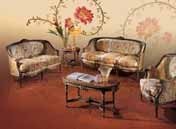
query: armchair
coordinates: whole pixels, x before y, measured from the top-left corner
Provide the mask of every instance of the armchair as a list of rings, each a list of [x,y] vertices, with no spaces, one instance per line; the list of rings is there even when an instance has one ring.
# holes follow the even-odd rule
[[[172,53],[174,54],[167,54],[163,56],[157,65],[146,70],[146,76],[144,79],[140,79],[140,84],[141,96],[141,100],[143,96],[144,97],[153,102],[154,102],[155,108],[155,116],[158,117],[158,109],[159,105],[163,105],[168,103],[175,102],[176,100],[176,53]]]

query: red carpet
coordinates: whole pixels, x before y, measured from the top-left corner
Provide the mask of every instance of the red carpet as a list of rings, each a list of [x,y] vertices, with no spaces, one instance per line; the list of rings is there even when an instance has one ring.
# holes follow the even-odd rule
[[[145,129],[176,129],[176,109],[164,107],[159,109],[159,117],[157,120],[154,115],[154,107],[152,103],[144,102],[140,102],[139,92],[140,94],[139,87],[137,81],[129,77],[120,76],[120,77],[113,75],[111,77],[120,81],[121,83],[119,91],[117,91],[116,96],[116,105],[119,110],[120,114],[117,118],[113,116],[111,112],[107,111],[105,119],[101,115],[101,111],[95,106],[89,106],[83,103],[77,103],[69,105],[74,108],[65,108],[65,101],[64,87],[62,81],[62,77],[74,71],[82,71],[78,66],[73,68],[64,68],[62,73],[54,73],[48,72],[44,75],[44,79],[42,80],[38,77],[25,79],[23,83],[23,88],[19,88],[19,84],[10,77],[8,73],[4,74],[5,78],[0,88],[0,129]],[[89,91],[84,91],[82,94],[94,96],[98,98],[101,95],[97,92]],[[93,74],[97,74],[95,70],[90,70],[90,69],[86,71]],[[75,95],[73,91],[71,95]],[[107,98],[111,96],[109,95]]]

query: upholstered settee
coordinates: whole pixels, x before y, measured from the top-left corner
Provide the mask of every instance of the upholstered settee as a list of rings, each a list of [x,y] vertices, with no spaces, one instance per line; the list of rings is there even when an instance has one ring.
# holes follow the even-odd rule
[[[88,44],[83,50],[83,52],[81,56],[81,60],[83,64],[92,65],[96,66],[97,64],[110,66],[111,67],[123,70],[124,71],[135,72],[139,73],[138,72],[143,69],[143,63],[144,53],[146,45],[144,42],[132,39],[127,39],[123,37],[98,37],[90,40]]]
[[[167,104],[172,102],[176,102],[176,53],[172,54],[168,54],[164,55],[156,66],[152,66],[151,68],[147,69],[146,70],[146,78],[144,78],[140,80],[141,98],[144,97],[151,101],[153,101],[155,105],[155,116],[158,117],[158,106],[160,105]]]
[[[21,41],[17,42],[14,43],[7,46],[8,58],[9,59],[10,73],[11,75],[16,77],[20,80],[25,76],[34,76],[38,74],[38,73],[42,73],[44,70],[48,69],[52,69],[57,68],[58,65],[60,68],[60,62],[59,51],[54,48],[48,41],[44,40],[32,40],[22,39]]]

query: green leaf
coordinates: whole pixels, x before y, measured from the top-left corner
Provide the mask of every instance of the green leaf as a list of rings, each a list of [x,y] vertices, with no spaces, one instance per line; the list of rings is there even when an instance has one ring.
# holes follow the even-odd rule
[[[57,32],[56,32],[53,30],[49,29],[49,32],[47,32],[53,34],[57,36],[58,35]]]
[[[63,38],[63,30],[61,26],[57,27],[56,28],[56,29],[60,36]]]

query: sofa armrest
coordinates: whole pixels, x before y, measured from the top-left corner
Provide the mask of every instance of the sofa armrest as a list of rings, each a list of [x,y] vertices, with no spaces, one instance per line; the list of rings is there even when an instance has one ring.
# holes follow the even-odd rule
[[[137,56],[139,60],[138,59],[139,66],[139,70],[143,69],[144,65],[144,53],[143,52],[138,55]]]
[[[47,41],[46,40],[44,50],[44,54],[53,55],[58,55],[59,57],[60,53],[59,55],[59,50],[55,48]]]
[[[87,51],[91,52],[89,51],[95,51],[95,43],[97,39],[95,38],[91,39],[88,43],[87,46],[83,48],[83,52],[89,52]]]
[[[20,71],[19,73],[20,62],[19,64],[20,59],[17,59],[10,56],[8,56],[9,61],[10,73],[11,75],[19,77]]]

